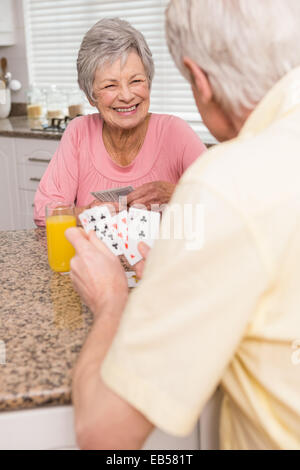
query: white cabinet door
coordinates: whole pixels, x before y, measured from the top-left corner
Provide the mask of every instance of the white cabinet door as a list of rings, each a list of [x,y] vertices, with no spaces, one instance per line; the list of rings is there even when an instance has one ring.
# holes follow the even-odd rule
[[[53,407],[38,408],[32,410],[0,412],[0,450],[27,450],[76,449],[76,439],[74,431],[74,419],[72,406],[55,406]],[[166,434],[156,429],[147,440],[143,448],[144,449],[170,450],[199,449],[199,442],[197,428],[188,436],[184,438],[177,438]]]
[[[59,143],[57,140],[34,139],[15,138],[15,147],[17,167],[18,189],[20,211],[18,215],[18,219],[23,229],[36,228],[33,219],[33,203],[36,190],[43,175],[51,159],[54,154]]]
[[[71,406],[62,406],[60,407],[49,407],[26,410],[0,412],[0,450],[47,450],[65,448],[76,448],[76,443],[74,429],[73,414],[73,410]]]
[[[0,230],[13,230],[22,227],[20,227],[18,219],[19,208],[18,201],[18,191],[15,155],[15,144],[14,139],[7,137],[0,137]]]
[[[33,199],[40,180],[44,173],[60,141],[37,139],[29,139],[6,137],[0,137],[0,230],[15,230],[35,228],[33,220]]]

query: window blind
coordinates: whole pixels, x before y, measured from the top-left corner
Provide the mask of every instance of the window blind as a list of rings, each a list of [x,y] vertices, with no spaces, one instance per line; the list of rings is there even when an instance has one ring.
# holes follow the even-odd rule
[[[155,75],[152,86],[150,111],[160,113],[174,114],[186,120],[205,142],[215,142],[203,124],[195,104],[189,84],[182,78],[169,53],[165,38],[164,25],[164,13],[168,0],[24,0],[25,19],[30,82],[40,87],[46,87],[53,84],[65,89],[77,86],[76,60],[81,41],[88,29],[100,19],[106,17],[119,17],[128,21],[144,35],[152,52],[155,65]]]

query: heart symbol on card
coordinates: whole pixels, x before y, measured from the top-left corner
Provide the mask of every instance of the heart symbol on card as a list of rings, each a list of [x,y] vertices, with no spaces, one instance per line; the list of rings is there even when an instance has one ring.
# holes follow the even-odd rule
[[[122,221],[125,225],[127,223],[126,218],[123,218]]]
[[[113,224],[113,226],[117,231],[118,225],[117,224]]]
[[[129,244],[125,243],[125,248],[128,249],[128,245]]]
[[[118,233],[118,237],[123,238],[123,237],[122,233]]]
[[[132,259],[135,258],[135,255],[131,254],[130,256]]]

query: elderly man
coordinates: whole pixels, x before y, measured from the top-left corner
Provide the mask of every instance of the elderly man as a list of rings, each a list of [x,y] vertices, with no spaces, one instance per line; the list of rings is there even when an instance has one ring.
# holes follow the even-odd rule
[[[296,0],[172,0],[167,10],[166,29],[170,50],[177,65],[190,82],[198,108],[207,127],[220,141],[231,140],[213,148],[184,174],[171,201],[171,207],[203,204],[205,211],[205,242],[202,249],[191,249],[185,239],[158,240],[147,260],[142,282],[127,301],[127,286],[118,261],[93,235],[88,237],[77,229],[70,229],[68,236],[78,252],[72,263],[72,278],[76,287],[95,315],[94,324],[81,353],[74,375],[73,394],[79,444],[84,448],[139,448],[154,425],[174,435],[183,435],[191,431],[205,404],[219,382],[224,392],[220,425],[221,447],[227,449],[300,449],[300,291],[299,287],[300,265],[300,48],[300,2]],[[162,231],[167,223],[164,216],[162,223]]]

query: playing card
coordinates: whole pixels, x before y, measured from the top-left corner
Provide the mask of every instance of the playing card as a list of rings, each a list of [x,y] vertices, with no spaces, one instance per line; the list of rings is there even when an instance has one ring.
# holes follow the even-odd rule
[[[92,192],[91,193],[93,196],[102,202],[118,202],[120,196],[125,196],[134,190],[135,189],[131,186],[127,186],[125,187],[124,187],[112,189],[102,191]]]
[[[108,208],[104,205],[102,206],[96,206],[81,213],[79,217],[84,228],[87,233],[91,230],[95,231],[98,238],[103,241],[116,256],[124,254],[130,265],[134,265],[143,258],[138,249],[139,242],[142,241],[152,247],[156,238],[158,238],[160,218],[160,213],[156,212],[143,210],[131,207],[128,213],[126,209],[112,217]]]
[[[79,216],[79,218],[86,232],[87,232],[92,229],[96,223],[97,222],[102,224],[111,220],[111,215],[108,208],[105,206],[96,206],[94,207],[86,210],[82,212]]]
[[[123,253],[122,248],[122,246],[120,242],[117,238],[116,234],[112,227],[107,224],[105,224],[105,226],[101,229],[100,229],[99,233],[100,234],[96,233],[99,239],[103,241],[110,250],[111,252],[117,256],[121,255]]]
[[[82,224],[84,229],[87,233],[91,230],[94,230],[98,238],[105,243],[112,253],[113,253],[117,256],[123,253],[121,243],[117,239],[117,234],[114,230],[111,223],[112,219],[109,209],[105,206],[96,206],[92,208],[84,211],[78,216]]]
[[[148,246],[152,247],[156,238],[158,238],[160,218],[160,213],[156,212],[143,210],[135,208],[130,208],[128,215],[128,244],[122,249],[126,258],[131,265],[134,265],[143,258],[138,249],[138,245],[140,241],[145,242]]]
[[[153,246],[154,242],[158,237],[159,232],[160,216],[159,212],[150,211],[134,208],[130,208],[128,215],[128,235],[129,239],[136,239],[138,244],[141,240],[151,247]]]
[[[117,236],[117,238],[121,243],[123,247],[128,240],[128,228],[127,221],[128,215],[127,210],[124,210],[112,217],[111,222],[113,228],[116,232]]]

